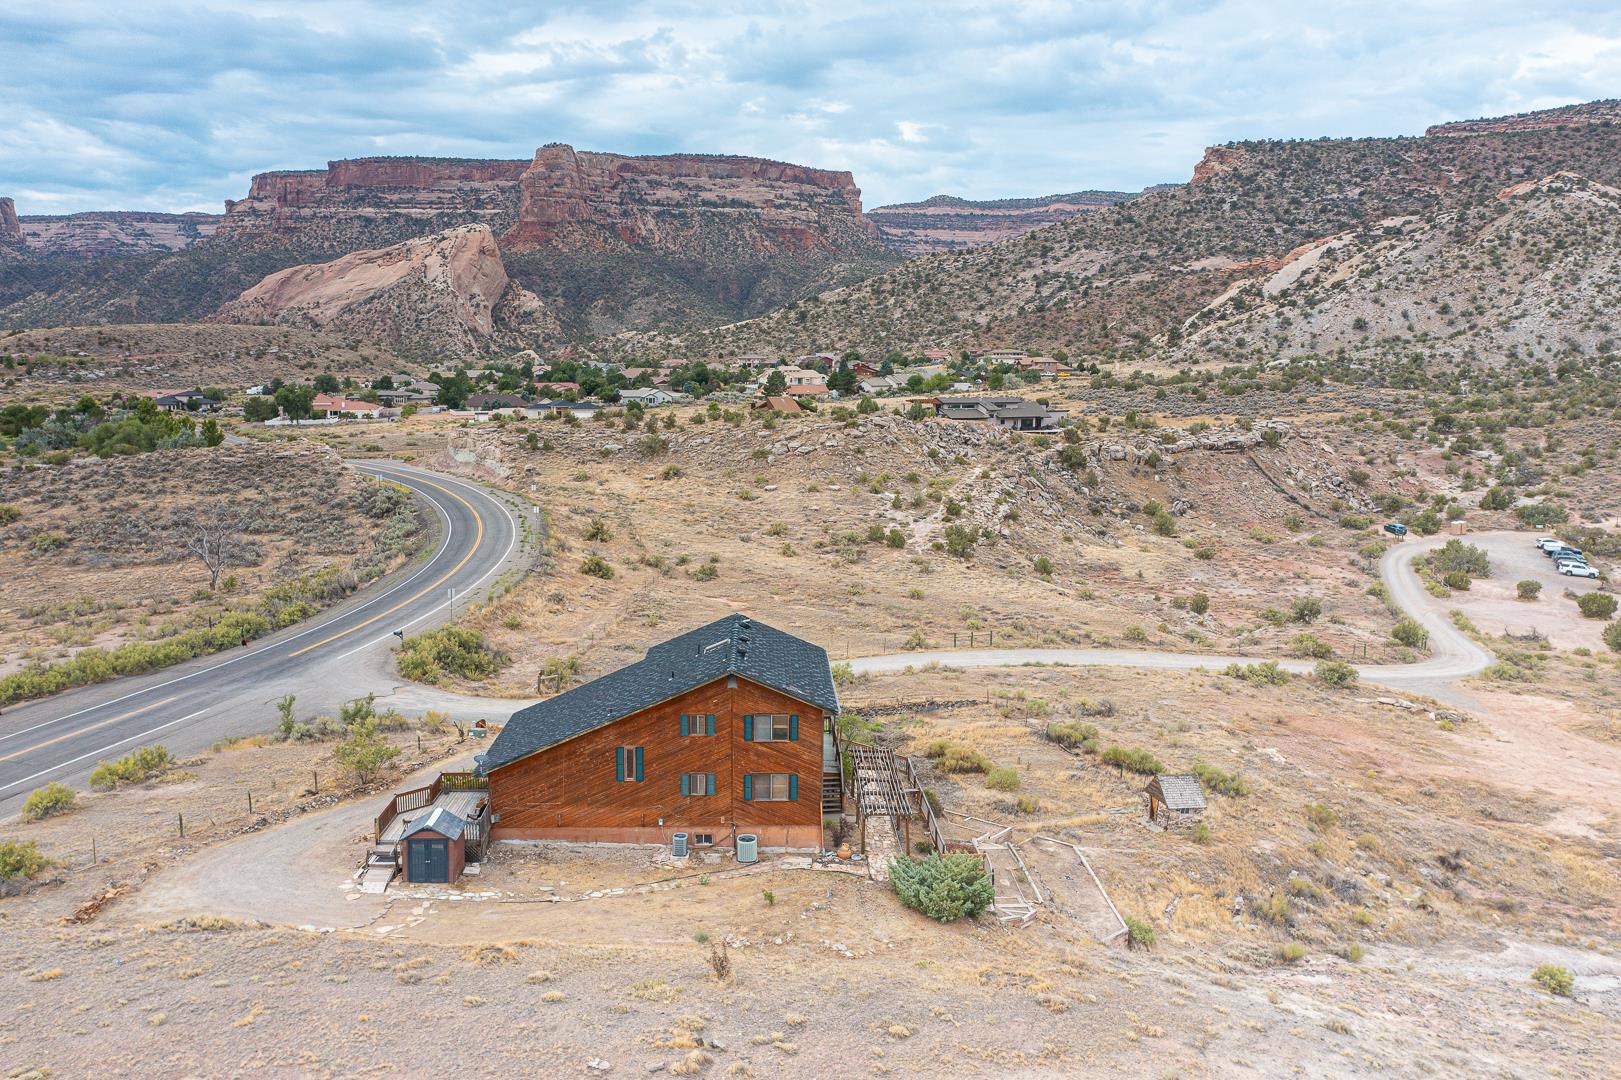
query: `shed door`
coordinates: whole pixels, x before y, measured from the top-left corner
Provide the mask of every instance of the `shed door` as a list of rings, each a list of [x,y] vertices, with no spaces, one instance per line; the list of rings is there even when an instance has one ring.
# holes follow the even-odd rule
[[[449,883],[448,840],[439,838],[414,838],[409,841],[408,863],[410,881],[421,883]]]

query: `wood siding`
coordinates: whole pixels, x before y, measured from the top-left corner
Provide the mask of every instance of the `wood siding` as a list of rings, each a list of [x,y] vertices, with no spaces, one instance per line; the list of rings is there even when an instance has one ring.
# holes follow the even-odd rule
[[[764,847],[814,848],[822,844],[821,789],[824,715],[819,708],[738,677],[732,688],[725,677],[670,700],[491,771],[489,778],[493,839],[554,839],[665,843],[673,832],[713,833],[715,845],[730,846],[735,833],[755,833]],[[757,742],[744,739],[744,716],[778,712],[799,716],[798,741]],[[744,775],[760,773],[792,774],[798,777],[797,801],[744,801]],[[616,747],[643,747],[643,781],[616,780]],[[681,796],[682,773],[715,773],[717,794]],[[702,716],[715,715],[715,735],[680,735],[680,716]]]

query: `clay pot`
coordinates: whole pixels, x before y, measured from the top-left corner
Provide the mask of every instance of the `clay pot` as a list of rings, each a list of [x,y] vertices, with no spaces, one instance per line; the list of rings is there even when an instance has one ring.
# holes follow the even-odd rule
[[[851,858],[851,849],[849,844],[846,842],[841,844],[837,851],[837,856],[840,860],[847,861]]]

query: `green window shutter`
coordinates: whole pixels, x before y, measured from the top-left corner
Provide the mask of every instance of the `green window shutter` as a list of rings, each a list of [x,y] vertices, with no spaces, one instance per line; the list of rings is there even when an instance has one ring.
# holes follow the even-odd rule
[[[715,773],[707,773],[706,794],[712,796],[716,795],[717,791],[716,777]]]
[[[791,714],[789,718],[789,737],[790,741],[798,741],[799,737],[799,716],[796,714]]]
[[[798,797],[798,778],[797,774],[789,774],[789,801],[797,801]]]
[[[625,747],[616,747],[615,751],[616,777],[616,781],[625,781],[626,775]]]
[[[743,716],[744,737],[745,741],[753,741],[754,735],[754,731],[753,716],[747,714]]]
[[[743,797],[744,801],[752,801],[753,795],[752,775],[746,773],[743,779]]]
[[[679,733],[682,737],[688,736],[690,728],[689,723],[689,714],[680,714]]]
[[[705,725],[705,734],[711,736],[715,735],[715,714],[706,714]]]
[[[642,782],[644,778],[643,761],[643,748],[639,746],[634,749],[634,774],[636,782]]]
[[[690,795],[689,774],[682,773],[680,783],[680,795],[685,796]]]

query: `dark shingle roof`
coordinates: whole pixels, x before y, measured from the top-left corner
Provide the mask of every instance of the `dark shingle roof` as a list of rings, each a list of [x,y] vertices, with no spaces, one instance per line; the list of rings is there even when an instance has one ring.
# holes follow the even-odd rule
[[[402,835],[402,839],[423,831],[431,831],[453,839],[462,836],[467,823],[459,816],[443,807],[435,806],[428,813],[421,815],[410,823]]]
[[[1164,802],[1170,810],[1202,809],[1207,805],[1198,776],[1191,774],[1163,774],[1156,777]]]
[[[840,710],[825,649],[737,613],[649,648],[644,659],[513,714],[486,756],[485,769],[497,768],[721,678],[735,674],[836,715]]]

